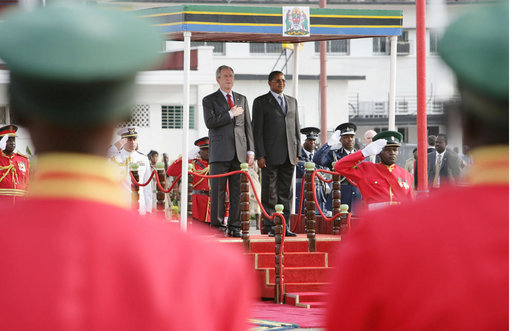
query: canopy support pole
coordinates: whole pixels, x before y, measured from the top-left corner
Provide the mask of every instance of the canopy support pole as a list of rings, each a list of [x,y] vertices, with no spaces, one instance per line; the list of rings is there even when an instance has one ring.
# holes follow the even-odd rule
[[[188,142],[190,98],[190,51],[191,31],[184,31],[184,68],[183,66],[184,74],[183,97],[183,130],[182,135],[183,139],[182,154],[182,166],[181,189],[180,212],[181,210],[180,219],[180,229],[186,233],[187,229],[188,185]]]
[[[425,20],[426,12],[426,4],[425,0],[416,0],[416,44],[417,82],[417,120],[418,156],[417,160],[418,186],[418,196],[424,196],[428,195],[427,162],[427,127],[426,104],[426,47],[425,43],[426,33],[426,24]]]
[[[293,69],[293,73],[292,77],[293,79],[293,96],[296,100],[298,97],[298,85],[299,81],[298,77],[299,67],[299,44],[294,42],[294,50]],[[291,213],[294,213],[296,209],[296,166],[293,171],[292,182],[292,194]],[[299,215],[301,212],[299,210]]]
[[[396,87],[396,75],[397,53],[397,36],[391,36],[390,39],[390,84],[389,101],[388,130],[392,131],[396,131],[395,124]]]

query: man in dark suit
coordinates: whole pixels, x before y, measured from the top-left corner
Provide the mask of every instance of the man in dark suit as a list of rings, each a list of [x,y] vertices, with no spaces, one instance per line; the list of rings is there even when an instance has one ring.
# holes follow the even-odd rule
[[[204,119],[209,132],[210,147],[209,152],[210,175],[221,174],[240,169],[240,163],[246,162],[251,166],[254,160],[254,142],[248,103],[245,96],[231,91],[234,84],[234,72],[232,68],[222,65],[216,71],[216,79],[220,87],[217,91],[203,98]],[[227,181],[227,177],[210,178],[211,216],[211,227],[226,231],[223,223],[225,208],[225,196]],[[227,235],[233,237],[241,237],[240,202],[240,175],[236,174],[229,177],[229,189],[230,203]]]
[[[253,104],[252,115],[252,122],[255,138],[255,153],[259,168],[262,168],[262,188],[261,197],[262,203],[268,214],[274,213],[276,204],[284,204],[284,216],[288,225],[291,210],[292,198],[293,173],[298,159],[301,155],[301,145],[297,99],[283,94],[286,82],[283,73],[279,71],[272,71],[268,77],[268,83],[270,87],[270,92],[255,99]],[[265,219],[264,224],[265,230],[268,230],[270,236],[274,235],[273,221]],[[296,236],[287,226],[286,236]]]
[[[428,177],[428,181],[430,189],[437,189],[444,185],[444,181],[453,183],[459,179],[461,171],[460,163],[461,164],[459,156],[451,150],[446,148],[447,146],[447,136],[444,134],[439,134],[436,139],[435,146],[435,152],[430,153],[427,155]]]

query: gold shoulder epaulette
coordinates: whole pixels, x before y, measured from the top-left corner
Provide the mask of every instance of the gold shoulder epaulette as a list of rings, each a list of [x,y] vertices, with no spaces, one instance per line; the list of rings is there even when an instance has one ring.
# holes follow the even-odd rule
[[[16,154],[25,158],[29,159],[30,158],[26,155],[22,154],[18,152]]]

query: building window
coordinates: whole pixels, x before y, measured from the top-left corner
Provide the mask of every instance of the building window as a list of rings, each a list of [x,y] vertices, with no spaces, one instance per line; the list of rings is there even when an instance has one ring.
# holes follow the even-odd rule
[[[403,138],[403,142],[407,142],[408,140],[408,128],[404,127],[398,127],[398,132],[402,134]]]
[[[373,55],[390,55],[390,37],[373,37]],[[403,49],[401,45],[405,45],[409,41],[408,36],[408,31],[404,30],[401,35],[398,36],[397,43],[397,51],[402,54],[405,53],[405,49]]]
[[[282,44],[280,43],[250,43],[250,53],[253,54],[274,54],[281,53],[282,51]]]
[[[194,41],[196,42],[191,42],[191,47],[208,46],[214,46],[213,53],[213,54],[220,55],[225,55],[225,43],[223,42],[198,42]]]
[[[132,106],[132,110],[131,119],[128,121],[120,123],[118,127],[132,126],[141,127],[150,127],[150,108],[148,104],[137,104]]]
[[[429,53],[432,55],[436,55],[438,52],[437,46],[439,39],[439,34],[438,32],[434,30],[430,30],[429,33]]]
[[[428,133],[427,131],[427,136],[430,135],[432,135],[437,136],[439,133],[439,126],[428,126],[427,129]]]
[[[162,129],[183,129],[183,106],[179,106],[177,105],[173,106],[169,105],[161,105],[162,121]],[[194,106],[190,106],[189,115],[189,129],[195,129],[195,115]]]
[[[345,39],[340,39],[342,40],[330,40],[326,42],[327,44],[327,53],[330,54],[343,54],[348,55],[349,53],[349,40]],[[315,52],[319,54],[319,44],[320,44],[317,40],[315,43]]]
[[[373,40],[373,54],[378,55],[376,54],[386,55],[390,54],[390,45],[389,41],[387,37],[374,37]]]
[[[9,121],[9,107],[6,105],[0,105],[0,124],[7,124]]]
[[[399,36],[398,37],[397,41],[400,42],[408,42],[409,40],[408,36],[408,32],[407,30],[403,30],[401,35]]]

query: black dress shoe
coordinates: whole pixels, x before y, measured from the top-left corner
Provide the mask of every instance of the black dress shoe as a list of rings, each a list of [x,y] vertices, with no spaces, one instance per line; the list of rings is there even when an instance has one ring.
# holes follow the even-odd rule
[[[239,230],[231,230],[229,233],[230,237],[239,238],[243,237],[242,236],[241,231]]]
[[[288,237],[296,237],[297,235],[297,234],[292,232],[288,230],[286,230],[286,234],[284,234]]]

